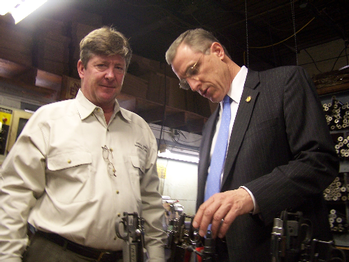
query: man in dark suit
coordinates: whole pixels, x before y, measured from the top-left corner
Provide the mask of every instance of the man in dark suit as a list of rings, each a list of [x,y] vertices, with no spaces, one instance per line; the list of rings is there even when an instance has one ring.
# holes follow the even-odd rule
[[[225,49],[212,34],[202,29],[187,30],[175,40],[166,53],[166,60],[180,80],[180,86],[198,93],[215,103],[221,103],[206,123],[203,133],[198,171],[198,186],[197,205],[198,209],[192,225],[198,229],[201,236],[205,236],[210,223],[213,237],[217,237],[219,261],[258,262],[271,261],[270,249],[273,219],[284,210],[299,211],[312,222],[314,238],[326,241],[332,238],[328,220],[328,215],[323,197],[323,191],[334,179],[338,173],[338,161],[321,106],[311,79],[301,67],[292,66],[276,68],[262,72],[257,72],[239,66],[232,61]],[[210,196],[203,196],[213,182],[206,183],[210,169],[213,169],[211,159],[217,141],[222,112],[222,99],[229,96],[231,114],[229,128],[229,143],[226,150],[225,162],[218,179],[220,183],[219,192]]]

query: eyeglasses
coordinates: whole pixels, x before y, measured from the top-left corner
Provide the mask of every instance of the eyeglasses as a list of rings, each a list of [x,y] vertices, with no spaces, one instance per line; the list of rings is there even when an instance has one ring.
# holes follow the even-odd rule
[[[110,149],[105,145],[106,146],[102,146],[102,155],[104,160],[105,160],[107,164],[108,173],[111,177],[112,176],[116,177],[116,170],[112,162],[110,161],[109,156],[113,159],[112,149]]]
[[[180,79],[179,86],[182,89],[186,90],[190,90],[190,86],[187,81],[186,79],[191,77],[197,74],[199,69],[198,64],[201,58],[204,54],[204,52],[197,61],[191,66],[187,69],[186,73],[186,77],[187,78],[183,79]]]

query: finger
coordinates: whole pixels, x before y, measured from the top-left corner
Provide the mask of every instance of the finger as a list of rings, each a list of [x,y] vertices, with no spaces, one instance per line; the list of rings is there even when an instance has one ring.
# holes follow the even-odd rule
[[[232,205],[229,199],[225,198],[219,209],[215,212],[214,217],[212,221],[212,229],[211,227],[212,234],[214,238],[217,236],[221,238],[224,237],[224,236],[226,232],[229,228],[231,224],[235,219],[237,215],[236,213],[234,218],[232,210]]]
[[[202,218],[203,214],[203,210],[202,205],[201,205],[198,210],[194,217],[192,224],[194,228],[198,229],[200,226],[200,225]]]
[[[210,225],[214,214],[216,210],[216,208],[213,204],[212,200],[209,199],[205,204],[203,207],[203,213],[201,221],[199,225],[199,235],[203,237],[207,234],[207,230],[209,226]]]
[[[207,206],[208,206],[210,202],[208,199],[207,201],[200,205],[200,206],[197,212],[194,217],[193,222],[193,227],[198,229],[200,226],[202,219],[204,215],[204,212]]]
[[[220,232],[220,229],[224,221],[224,219],[222,218],[220,219],[213,219],[211,229],[212,238],[216,238],[217,237],[219,232]]]
[[[241,215],[242,205],[242,201],[237,200],[237,201],[234,202],[234,204],[227,213],[221,226],[219,230],[218,235],[219,238],[223,238],[228,230],[231,224],[233,223],[237,216]]]
[[[214,215],[216,211],[219,207],[220,205],[220,201],[217,201],[217,198],[219,198],[219,194],[217,194],[211,197],[201,205],[194,219],[193,225],[195,228],[199,228],[199,235],[203,237],[206,235],[209,224],[211,224]]]
[[[220,226],[217,232],[217,236],[220,238],[223,238],[226,234],[231,225],[234,221],[238,215],[236,212],[229,212],[224,219],[222,219]]]
[[[218,236],[219,238],[223,238],[228,230],[231,224],[233,223],[237,216],[250,212],[253,207],[253,203],[251,198],[249,194],[243,189],[240,189],[229,192],[227,192],[227,196],[231,196],[227,198],[225,199],[228,201],[224,201],[221,208],[222,210],[218,210],[217,213],[222,212],[225,214],[224,220],[220,227],[218,231]],[[232,199],[231,197],[232,195],[233,197]]]

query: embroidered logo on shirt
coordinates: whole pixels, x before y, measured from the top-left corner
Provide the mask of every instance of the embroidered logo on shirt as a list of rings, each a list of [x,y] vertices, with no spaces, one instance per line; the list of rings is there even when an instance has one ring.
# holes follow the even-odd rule
[[[137,147],[143,151],[147,153],[148,151],[148,147],[145,145],[143,145],[138,142],[136,142],[135,145]]]

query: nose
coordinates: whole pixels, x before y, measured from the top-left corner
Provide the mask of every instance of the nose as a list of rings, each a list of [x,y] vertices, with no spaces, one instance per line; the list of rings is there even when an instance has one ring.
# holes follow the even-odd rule
[[[192,78],[188,78],[186,79],[192,91],[197,92],[199,91],[201,84],[201,82],[197,79],[194,77],[190,77]]]
[[[113,67],[109,67],[106,71],[105,74],[105,78],[109,80],[113,80],[115,78],[115,74],[114,69]]]

